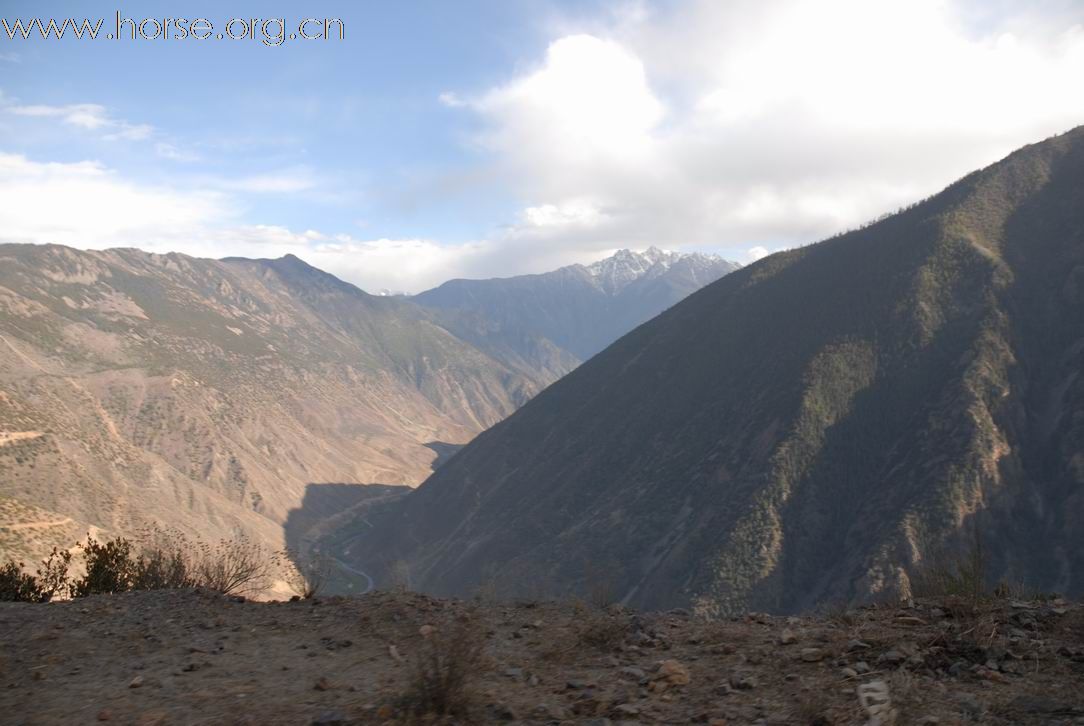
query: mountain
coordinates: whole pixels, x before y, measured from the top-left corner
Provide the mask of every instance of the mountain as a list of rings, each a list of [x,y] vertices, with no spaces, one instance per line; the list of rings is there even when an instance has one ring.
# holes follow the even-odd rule
[[[454,280],[413,297],[417,303],[444,313],[443,322],[460,336],[488,350],[508,364],[521,369],[546,371],[558,377],[592,356],[630,330],[739,266],[715,255],[668,253],[653,247],[642,253],[625,250],[587,266],[575,264],[548,273],[487,280]]]
[[[752,609],[791,613],[827,602],[852,601],[905,592],[923,562],[982,541],[989,578],[1077,595],[1084,592],[1084,278],[1084,131],[1083,127],[1013,154],[923,202],[864,228],[803,248],[775,254],[711,284],[614,343],[460,451],[354,546],[355,561],[380,580],[390,568],[409,569],[414,585],[437,593],[587,591],[603,580],[627,603],[648,608],[691,606],[710,615]]]
[[[130,533],[153,522],[212,538],[240,532],[279,547],[288,513],[302,505],[307,486],[336,482],[417,484],[429,473],[432,460],[450,444],[461,444],[506,416],[550,381],[508,367],[442,328],[432,313],[402,297],[374,297],[291,256],[275,260],[205,260],[177,254],[157,255],[130,249],[84,252],[60,246],[2,245],[0,249],[0,546],[5,556],[37,557],[44,549],[90,530]]]

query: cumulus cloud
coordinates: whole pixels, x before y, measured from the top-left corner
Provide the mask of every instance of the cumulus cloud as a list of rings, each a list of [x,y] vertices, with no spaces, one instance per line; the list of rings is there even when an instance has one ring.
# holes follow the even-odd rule
[[[202,229],[204,220],[228,220],[232,213],[222,195],[201,191],[149,186],[130,182],[98,162],[56,163],[35,162],[21,155],[0,153],[0,196],[5,202],[0,208],[0,235],[8,241],[51,242],[82,247],[157,244],[166,246],[179,244]]]
[[[485,256],[489,242],[449,246],[426,240],[367,240],[310,229],[298,231],[279,226],[246,223],[241,212],[243,202],[225,190],[209,191],[206,179],[193,188],[178,186],[151,186],[133,181],[99,162],[41,163],[20,155],[0,152],[0,233],[0,242],[58,243],[85,249],[131,246],[155,252],[177,251],[196,256],[218,258],[226,256],[277,257],[290,253],[368,290],[418,291],[479,269],[473,260]],[[269,185],[255,184],[265,190]]]
[[[637,3],[610,23],[554,40],[533,67],[497,87],[470,97],[455,95],[456,104],[480,116],[486,129],[474,142],[488,152],[524,202],[521,220],[512,226],[518,241],[528,229],[545,241],[520,253],[551,256],[559,248],[574,254],[623,246],[711,246],[736,257],[822,238],[935,192],[969,170],[995,161],[1014,148],[1084,123],[1084,94],[1068,93],[1084,74],[1084,10],[1061,17],[988,13],[976,21],[974,5],[936,0],[890,3],[861,0],[784,0],[776,3],[703,1],[656,8]],[[576,214],[572,203],[599,214]]]

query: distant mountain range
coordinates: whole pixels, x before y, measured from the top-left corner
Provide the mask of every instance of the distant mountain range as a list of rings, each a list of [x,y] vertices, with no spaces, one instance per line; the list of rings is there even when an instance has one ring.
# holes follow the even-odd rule
[[[54,544],[70,544],[90,530],[129,533],[153,521],[212,538],[242,532],[281,547],[284,523],[305,500],[307,486],[328,483],[417,484],[431,471],[432,462],[507,415],[584,358],[512,319],[488,320],[486,311],[422,305],[424,297],[372,296],[289,255],[278,260],[196,259],[178,254],[157,255],[130,249],[81,251],[59,246],[1,245],[0,250],[0,555],[35,559]],[[644,269],[599,263],[599,274],[628,290],[650,279],[673,279],[672,296],[655,295],[658,313],[692,288],[682,255],[619,253]],[[514,279],[461,284],[504,287],[489,297],[496,311],[563,305],[548,299],[516,300],[537,290]],[[592,308],[611,298],[602,292],[582,298],[571,316],[590,321],[607,320],[606,338],[628,331]],[[345,497],[320,505],[331,511]],[[643,320],[625,316],[629,328]]]
[[[566,372],[570,366],[587,359],[638,325],[650,319],[698,289],[739,268],[737,264],[713,255],[668,253],[653,247],[642,253],[624,250],[588,266],[572,265],[548,273],[487,280],[453,280],[412,298],[423,306],[452,313],[444,320],[463,337],[472,341],[498,343],[510,356],[507,362],[526,363],[527,367]]]
[[[706,287],[614,343],[475,440],[389,512],[352,547],[353,560],[380,581],[393,566],[424,591],[465,594],[481,586],[501,594],[587,592],[604,580],[626,603],[651,608],[690,606],[710,615],[757,609],[781,612],[908,592],[913,574],[938,553],[964,550],[976,536],[984,541],[989,578],[1077,596],[1084,591],[1084,313],[1084,127],[1020,151],[952,185],[941,194],[866,228],[761,260]],[[629,291],[623,275],[580,268],[550,279],[583,278],[583,286]],[[556,318],[553,330],[572,330],[563,343],[583,354],[601,341]],[[449,284],[468,300],[467,285]]]

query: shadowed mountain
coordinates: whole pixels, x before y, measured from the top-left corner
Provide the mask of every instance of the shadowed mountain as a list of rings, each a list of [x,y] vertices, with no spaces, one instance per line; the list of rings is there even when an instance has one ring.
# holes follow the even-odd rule
[[[709,614],[755,608],[791,612],[830,600],[859,599],[908,589],[910,575],[932,551],[959,546],[973,523],[985,537],[990,576],[1080,595],[1084,588],[1084,340],[1084,127],[1019,151],[921,203],[861,230],[765,259],[715,282],[622,338],[472,442],[380,521],[355,555],[378,575],[394,561],[409,562],[414,582],[433,592],[468,593],[482,581],[511,594],[543,579],[584,592],[586,564],[603,562],[620,596],[633,605],[656,608],[690,604]]]

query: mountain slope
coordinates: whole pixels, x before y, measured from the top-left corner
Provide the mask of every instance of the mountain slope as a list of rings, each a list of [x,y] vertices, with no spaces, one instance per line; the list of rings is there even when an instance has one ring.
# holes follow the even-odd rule
[[[1023,150],[955,184],[939,195],[869,227],[808,247],[774,255],[710,285],[618,341],[474,441],[407,498],[354,551],[367,570],[378,577],[394,562],[406,561],[418,586],[435,591],[465,593],[481,583],[508,592],[585,589],[591,573],[604,573],[625,601],[648,608],[692,604],[707,613],[754,608],[789,612],[832,600],[862,598],[908,588],[908,578],[925,556],[960,545],[973,525],[985,536],[991,575],[1074,594],[1084,587],[1084,485],[1084,208],[1084,132],[1083,128]]]
[[[412,298],[418,303],[443,312],[445,324],[461,336],[489,349],[511,365],[563,374],[638,325],[651,318],[703,286],[738,268],[736,264],[711,255],[670,253],[651,248],[642,253],[626,250],[587,266],[571,265],[548,273],[487,280],[453,280]]]
[[[32,508],[36,522],[62,522],[53,539],[68,538],[70,528],[128,532],[153,521],[214,538],[240,531],[279,546],[288,511],[301,505],[307,483],[342,482],[415,484],[430,472],[434,442],[460,444],[513,411],[548,382],[511,369],[446,331],[427,310],[402,299],[373,297],[290,256],[277,260],[206,260],[128,250],[84,252],[58,246],[0,245],[0,489],[6,526],[22,527],[20,512]],[[25,557],[50,544],[45,530],[30,543]],[[25,554],[5,538],[5,554]]]

